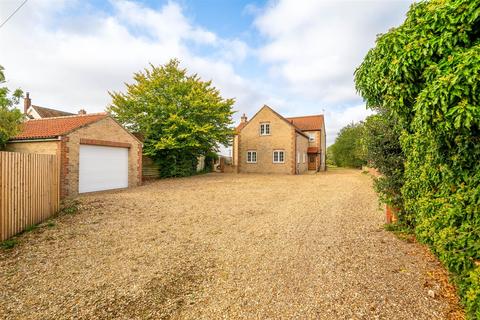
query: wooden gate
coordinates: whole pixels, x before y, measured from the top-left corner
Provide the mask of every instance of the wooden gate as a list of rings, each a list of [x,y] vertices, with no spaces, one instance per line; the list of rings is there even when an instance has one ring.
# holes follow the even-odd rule
[[[60,201],[60,193],[59,164],[56,155],[33,154],[10,152],[0,152],[0,242],[22,231],[27,227],[41,222],[58,212]]]

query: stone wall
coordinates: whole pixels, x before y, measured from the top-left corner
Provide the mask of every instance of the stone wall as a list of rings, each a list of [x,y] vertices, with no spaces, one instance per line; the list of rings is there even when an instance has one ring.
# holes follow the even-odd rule
[[[293,127],[268,108],[262,108],[248,123],[240,132],[237,139],[238,147],[238,155],[233,157],[237,159],[237,164],[238,172],[245,173],[280,173],[289,174],[294,173],[295,147],[295,131]],[[283,150],[285,153],[284,163],[273,163],[273,150]],[[270,135],[260,135],[260,123],[265,122],[270,123]],[[247,163],[247,151],[252,150],[257,151],[257,163]]]
[[[297,163],[297,172],[301,174],[307,171],[308,171],[308,159],[306,155],[309,144],[308,138],[298,133],[296,133],[296,137],[297,141],[296,142],[297,156],[299,156],[299,163]]]

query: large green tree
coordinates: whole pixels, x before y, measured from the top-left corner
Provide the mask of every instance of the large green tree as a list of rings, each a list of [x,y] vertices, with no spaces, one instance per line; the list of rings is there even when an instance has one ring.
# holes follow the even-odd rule
[[[480,318],[480,85],[480,0],[433,0],[419,2],[412,5],[403,24],[378,37],[375,48],[370,50],[355,75],[357,88],[370,108],[383,107],[393,115],[401,132],[401,144],[405,157],[404,185],[401,189],[406,217],[413,224],[418,239],[430,245],[432,250],[454,275],[470,318]]]
[[[0,88],[0,150],[4,149],[8,140],[13,136],[18,133],[20,124],[22,120],[22,115],[21,111],[15,108],[23,94],[20,89],[15,90],[12,95],[9,90],[5,85]],[[0,65],[0,85],[5,84],[4,68]]]
[[[140,133],[145,137],[144,146],[144,153],[160,163],[161,177],[191,175],[195,169],[197,156],[204,155],[211,151],[216,151],[220,144],[227,145],[230,141],[233,133],[232,126],[232,107],[234,103],[234,99],[224,99],[210,81],[202,81],[197,74],[189,75],[186,69],[180,68],[179,61],[174,59],[159,67],[151,65],[143,71],[134,74],[134,83],[126,85],[128,90],[124,93],[120,92],[110,93],[112,101],[109,111],[117,120],[128,127],[132,131]]]
[[[328,148],[332,154],[334,164],[341,167],[345,167],[360,168],[365,163],[362,147],[363,123],[361,122],[350,124],[341,129],[333,145]]]

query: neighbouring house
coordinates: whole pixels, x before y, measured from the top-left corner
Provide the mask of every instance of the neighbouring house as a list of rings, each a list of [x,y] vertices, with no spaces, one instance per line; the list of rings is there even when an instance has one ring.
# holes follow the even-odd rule
[[[61,198],[74,196],[81,193],[138,186],[142,180],[142,143],[122,126],[106,113],[97,114],[84,114],[28,120],[23,123],[19,134],[11,139],[7,145],[7,151],[31,153],[53,154],[58,156],[60,165]]]
[[[38,119],[56,117],[73,115],[75,114],[59,110],[32,105],[30,96],[27,91],[24,101],[24,114],[27,119]],[[84,114],[86,113],[83,109],[79,111],[79,114]]]
[[[239,124],[236,129],[233,142],[233,164],[238,173],[271,173],[300,174],[309,170],[314,171],[325,170],[326,135],[325,131],[324,116],[320,115],[286,118],[281,115],[268,106],[264,105],[248,122],[244,113]]]

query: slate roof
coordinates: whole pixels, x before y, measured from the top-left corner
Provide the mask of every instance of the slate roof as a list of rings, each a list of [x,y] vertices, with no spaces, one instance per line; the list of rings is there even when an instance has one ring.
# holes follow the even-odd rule
[[[59,110],[32,105],[31,107],[36,111],[41,118],[46,118],[57,117],[74,115],[75,114]]]

